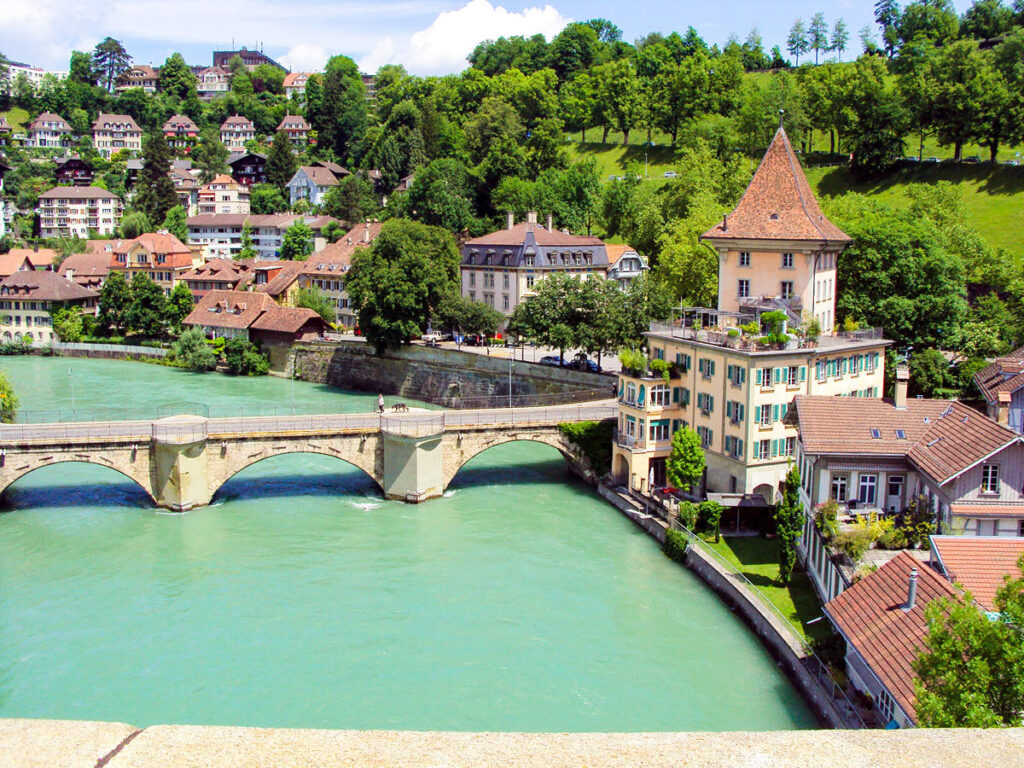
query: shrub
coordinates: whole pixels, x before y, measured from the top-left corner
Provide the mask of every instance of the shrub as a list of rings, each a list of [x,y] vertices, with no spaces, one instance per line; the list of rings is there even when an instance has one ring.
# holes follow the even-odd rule
[[[622,349],[619,354],[619,360],[624,372],[629,372],[641,374],[647,370],[648,364],[647,357],[641,350],[631,349]]]
[[[597,474],[604,475],[609,471],[611,465],[612,447],[612,440],[614,423],[610,421],[587,421],[575,423],[563,423],[558,425],[558,429],[571,442],[579,448]]]
[[[241,375],[252,376],[265,375],[269,370],[269,360],[250,342],[241,338],[231,338],[224,346],[224,356],[228,371],[233,375]]]
[[[666,361],[661,359],[654,359],[650,361],[650,367],[653,372],[662,376],[666,384],[669,384],[671,380],[670,367]]]
[[[678,515],[680,523],[685,527],[691,530],[695,529],[698,517],[698,509],[697,505],[691,502],[684,501],[679,504]]]
[[[201,330],[197,329],[192,329],[184,332],[172,346],[171,351],[171,356],[174,361],[196,372],[203,372],[215,369],[217,362],[217,355],[212,348],[208,345]]]
[[[832,543],[849,559],[852,564],[856,564],[861,559],[872,543],[871,533],[865,528],[855,528],[855,529],[838,533]]]
[[[665,530],[665,540],[663,544],[663,552],[671,559],[678,563],[685,564],[685,557],[688,546],[688,540],[685,534],[672,528]]]
[[[715,541],[718,541],[720,537],[720,526],[722,510],[722,506],[718,503],[713,501],[703,501],[698,506],[698,523],[697,521],[698,532],[708,535],[714,535]]]
[[[882,549],[893,550],[903,549],[909,547],[909,542],[905,531],[899,528],[891,528],[883,533],[877,541],[877,546]]]
[[[826,542],[833,540],[838,531],[838,517],[839,505],[833,498],[829,498],[826,502],[819,507],[814,516],[814,523],[816,528]]]

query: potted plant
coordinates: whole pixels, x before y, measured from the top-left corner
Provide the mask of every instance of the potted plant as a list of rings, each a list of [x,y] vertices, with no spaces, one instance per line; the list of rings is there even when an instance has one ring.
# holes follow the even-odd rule
[[[739,329],[731,328],[726,333],[726,344],[729,348],[738,349],[741,341],[741,335]]]

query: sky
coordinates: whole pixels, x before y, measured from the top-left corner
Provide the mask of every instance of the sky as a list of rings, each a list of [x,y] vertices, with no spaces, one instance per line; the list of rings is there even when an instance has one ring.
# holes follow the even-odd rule
[[[619,26],[630,42],[652,31],[683,31],[692,24],[709,43],[724,43],[732,33],[742,41],[755,26],[760,31],[766,51],[776,44],[784,49],[788,30],[798,16],[807,22],[814,13],[822,10],[830,26],[842,17],[850,31],[850,54],[859,50],[858,31],[873,20],[873,0],[837,0],[828,4],[806,0],[718,0],[714,2],[636,0],[626,3],[607,0],[560,0],[525,2],[501,0],[183,0],[0,0],[0,51],[10,59],[49,69],[67,69],[70,50],[90,50],[107,35],[121,40],[136,63],[161,64],[171,52],[180,51],[190,64],[210,64],[212,51],[246,47],[260,50],[296,72],[321,70],[329,55],[342,54],[352,57],[364,72],[373,72],[384,63],[398,63],[417,76],[459,72],[467,66],[465,57],[480,41],[501,36],[544,34],[549,40],[568,23],[603,16]],[[970,0],[953,0],[959,13],[970,6]]]

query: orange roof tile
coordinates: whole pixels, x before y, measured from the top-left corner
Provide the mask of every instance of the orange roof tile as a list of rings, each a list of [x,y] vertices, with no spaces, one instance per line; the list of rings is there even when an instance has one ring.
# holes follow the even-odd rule
[[[285,333],[294,333],[300,330],[307,323],[312,321],[322,329],[326,328],[326,324],[317,312],[307,308],[280,307],[275,306],[267,309],[250,327],[255,330],[270,331]]]
[[[1010,394],[1024,386],[1024,346],[998,359],[979,371],[974,376],[974,381],[985,400],[989,402],[997,400],[1000,394]]]
[[[909,451],[908,456],[918,467],[940,483],[944,483],[956,477],[982,460],[1021,438],[1017,433],[957,401],[952,401],[941,417],[933,422],[927,432]]]
[[[901,552],[877,570],[854,584],[824,606],[825,613],[868,664],[900,706],[911,718],[915,717],[916,698],[913,683],[915,676],[911,665],[922,648],[927,629],[923,610],[932,600],[955,595],[954,589],[944,578],[905,552]],[[908,579],[912,569],[918,572],[917,596],[914,607],[908,611],[903,610],[908,594]]]
[[[848,244],[852,240],[822,213],[784,130],[781,125],[737,206],[724,220],[701,235],[703,239],[726,241],[750,239],[829,241]]]
[[[276,306],[272,298],[264,293],[241,291],[212,290],[203,297],[183,322],[187,325],[211,327],[244,329],[249,327],[267,309]]]
[[[1000,537],[952,536],[931,536],[932,550],[943,572],[950,581],[961,584],[986,611],[995,611],[995,593],[1008,577],[1019,577],[1018,561],[1024,553],[1024,538]]]
[[[844,398],[800,395],[794,398],[794,408],[799,427],[801,444],[806,452],[813,454],[852,455],[892,455],[905,456],[917,441],[927,432],[931,425],[949,405],[949,401],[929,399],[909,399],[905,410],[897,410],[892,401],[866,398]],[[871,429],[877,429],[881,437],[873,438]],[[898,438],[896,430],[902,430],[906,437]]]
[[[566,234],[558,230],[547,230],[542,224],[529,222],[522,222],[510,228],[501,229],[483,236],[467,240],[465,245],[469,246],[488,245],[503,245],[516,246],[521,245],[525,242],[527,232],[533,232],[537,244],[544,246],[603,246],[604,242],[597,237]]]

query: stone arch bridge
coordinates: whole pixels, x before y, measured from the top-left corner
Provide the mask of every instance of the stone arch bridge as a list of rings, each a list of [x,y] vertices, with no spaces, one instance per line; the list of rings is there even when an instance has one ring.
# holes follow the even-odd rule
[[[440,496],[464,464],[488,447],[522,439],[554,446],[578,472],[589,469],[578,448],[558,431],[559,423],[616,418],[613,401],[580,405],[390,414],[351,414],[211,419],[192,416],[176,416],[150,421],[0,425],[0,494],[17,479],[36,469],[60,462],[83,462],[109,467],[136,481],[160,507],[181,511],[208,504],[222,485],[240,471],[264,459],[289,453],[310,452],[337,457],[359,468],[375,480],[386,497],[414,502]]]

